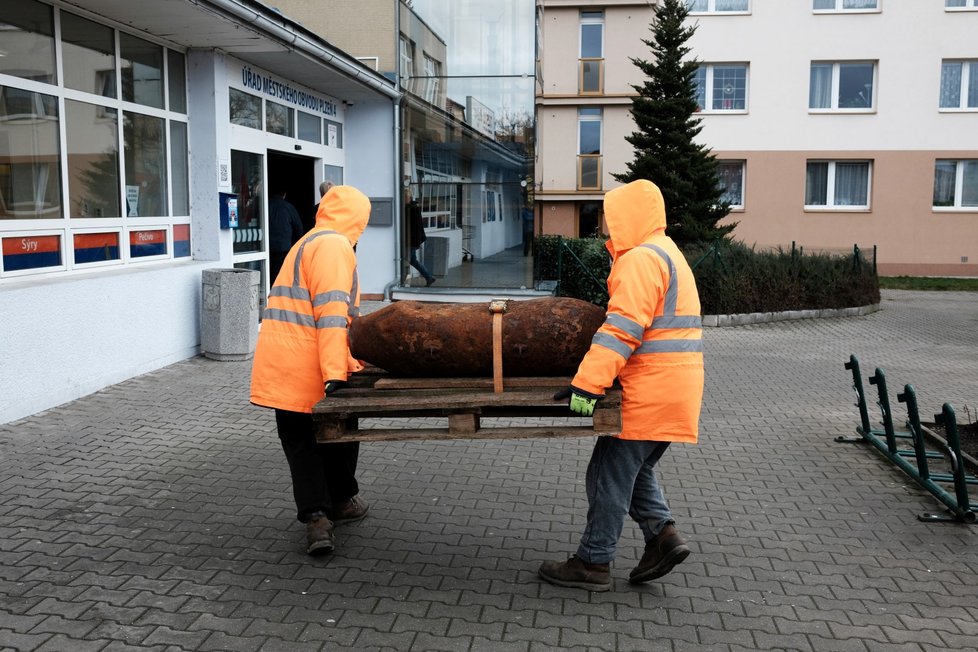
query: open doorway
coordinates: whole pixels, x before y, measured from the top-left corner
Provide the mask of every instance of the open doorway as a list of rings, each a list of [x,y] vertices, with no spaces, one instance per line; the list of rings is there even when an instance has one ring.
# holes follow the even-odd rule
[[[267,155],[267,173],[268,179],[267,188],[269,195],[278,192],[284,192],[286,199],[297,209],[306,232],[314,226],[319,197],[317,185],[315,181],[315,159],[308,157],[268,150]]]

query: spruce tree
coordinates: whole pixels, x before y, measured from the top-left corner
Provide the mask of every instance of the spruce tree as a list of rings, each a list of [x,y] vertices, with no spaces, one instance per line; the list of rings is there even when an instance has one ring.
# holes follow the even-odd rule
[[[688,56],[691,49],[685,44],[697,28],[684,24],[689,12],[684,0],[663,0],[654,8],[654,17],[650,26],[651,40],[642,39],[655,56],[653,62],[635,58],[630,59],[646,76],[644,83],[632,87],[640,94],[633,99],[631,111],[637,130],[625,138],[636,149],[633,161],[627,164],[628,173],[612,175],[620,182],[647,179],[659,186],[665,201],[667,217],[667,233],[680,247],[726,237],[737,224],[717,225],[729,212],[729,204],[721,200],[722,192],[717,173],[717,161],[708,148],[693,141],[701,130],[695,93],[695,75],[700,62]]]

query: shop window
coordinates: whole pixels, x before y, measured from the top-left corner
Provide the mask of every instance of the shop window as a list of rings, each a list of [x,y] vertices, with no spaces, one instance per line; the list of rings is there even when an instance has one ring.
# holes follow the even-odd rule
[[[120,234],[116,232],[103,232],[99,233],[75,233],[73,237],[74,260],[75,264],[80,264],[115,261],[120,259]]]
[[[183,54],[83,17],[30,0],[0,0],[0,72],[9,83],[0,86],[0,150],[0,237],[3,247],[0,277],[69,272],[76,267],[190,256],[188,135],[186,112],[186,62]],[[64,71],[63,84],[40,94],[37,83],[21,85],[17,77],[55,84],[55,69]],[[47,52],[62,58],[51,72],[45,72]],[[7,68],[12,60],[31,63],[34,71]],[[53,48],[52,35],[59,34],[60,47]],[[262,99],[257,98],[259,125]],[[145,226],[147,216],[153,219],[152,227]],[[153,107],[151,116],[141,106]],[[129,249],[122,249],[128,237]]]
[[[163,51],[162,47],[126,33],[120,33],[120,44],[123,99],[150,107],[163,108]]]
[[[233,253],[237,254],[263,251],[263,199],[261,192],[264,184],[263,177],[263,157],[259,154],[232,150],[231,155],[232,183],[232,192],[237,195],[239,227],[234,232]]]
[[[20,144],[16,147],[0,148],[0,219],[62,218],[58,106],[56,97],[0,85],[0,142]]]
[[[168,85],[169,105],[170,111],[181,113],[186,113],[187,108],[186,89],[186,79],[185,58],[182,53],[172,50],[167,50]]]
[[[167,233],[165,229],[154,229],[152,230],[139,230],[131,231],[129,238],[130,249],[129,254],[131,259],[165,256],[167,253]]]
[[[2,238],[2,257],[4,273],[38,269],[63,267],[61,235],[42,235],[24,234]]]
[[[72,100],[65,100],[69,203],[69,216],[74,217],[121,217],[118,130],[118,112],[114,109]]]
[[[191,230],[189,224],[177,224],[173,226],[173,254],[175,258],[188,257],[191,255]]]
[[[127,217],[168,216],[166,191],[167,185],[167,166],[165,156],[164,119],[125,111],[124,116],[124,139],[125,173]]]
[[[0,73],[30,80],[53,84],[57,83],[55,52],[53,10],[51,6],[32,0],[0,0],[0,31],[3,35],[3,49],[6,56],[0,57]],[[25,62],[29,62],[29,66],[25,67]]]
[[[190,215],[189,196],[188,142],[187,129],[187,124],[182,122],[170,121],[171,192],[172,196],[172,207],[171,214],[177,216]]]
[[[63,57],[64,85],[70,88],[116,99],[115,42],[114,32],[111,28],[63,11],[61,15],[61,38]]]

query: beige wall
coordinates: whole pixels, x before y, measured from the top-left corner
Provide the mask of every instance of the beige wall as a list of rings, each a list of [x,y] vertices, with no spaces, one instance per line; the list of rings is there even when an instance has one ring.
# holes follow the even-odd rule
[[[399,57],[397,50],[395,16],[393,0],[331,0],[324,2],[309,0],[274,0],[271,4],[285,15],[301,24],[306,28],[327,40],[330,44],[355,57],[379,57],[378,71],[397,71]]]
[[[741,159],[746,161],[744,210],[732,213],[729,219],[740,222],[734,234],[738,240],[760,247],[789,246],[793,242],[807,250],[849,251],[854,244],[867,251],[877,245],[877,259],[882,273],[978,275],[978,211],[935,210],[931,207],[935,158],[968,156],[978,159],[978,152],[860,151],[819,151],[804,152],[767,151],[763,152],[714,152],[720,159]],[[843,211],[804,210],[806,161],[812,158],[868,159],[873,161],[869,210]]]

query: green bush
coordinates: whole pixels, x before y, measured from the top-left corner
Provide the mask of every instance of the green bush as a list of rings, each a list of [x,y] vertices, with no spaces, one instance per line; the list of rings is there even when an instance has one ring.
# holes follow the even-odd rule
[[[706,245],[684,252],[694,271],[704,314],[731,314],[852,307],[878,303],[880,299],[878,279],[873,265],[857,249],[848,255],[806,254],[794,251],[759,252],[741,243],[722,241],[711,247]],[[580,298],[602,306],[608,302],[605,281],[610,269],[610,261],[602,238],[565,239],[558,236],[539,236],[535,241],[535,278],[559,280],[559,295]]]

